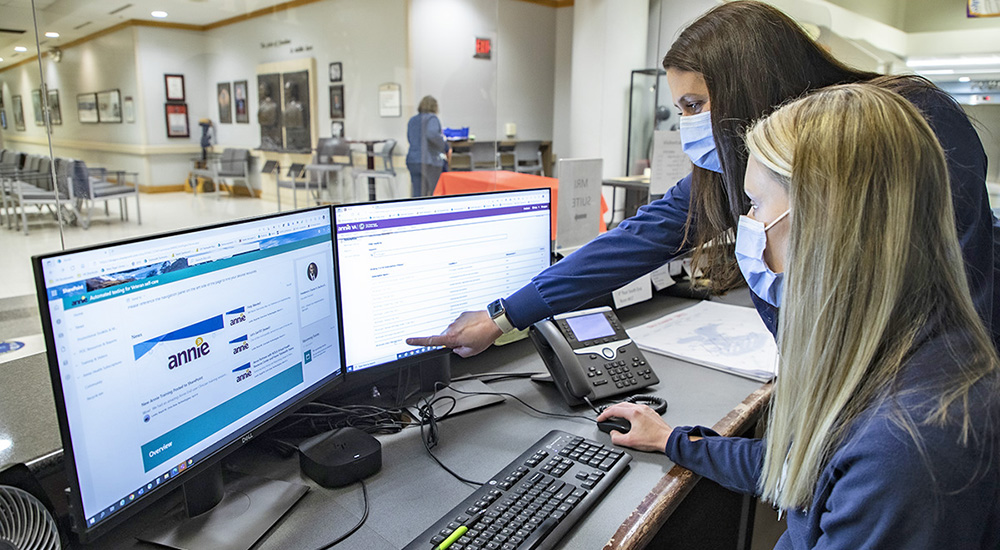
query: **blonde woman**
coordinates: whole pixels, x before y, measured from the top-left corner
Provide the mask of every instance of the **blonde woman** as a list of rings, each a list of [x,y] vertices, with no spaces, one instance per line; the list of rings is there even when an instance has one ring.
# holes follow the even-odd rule
[[[991,341],[973,307],[958,245],[943,150],[919,111],[899,95],[870,85],[852,84],[823,90],[787,105],[751,127],[746,138],[750,156],[744,186],[752,207],[738,226],[737,243],[743,275],[784,277],[784,295],[778,334],[781,363],[764,440],[724,438],[703,427],[670,427],[648,408],[624,403],[610,407],[599,417],[620,416],[632,421],[629,433],[612,432],[612,442],[642,450],[664,451],[672,460],[731,489],[756,494],[788,513],[788,527],[777,548],[1000,549],[1000,369]]]

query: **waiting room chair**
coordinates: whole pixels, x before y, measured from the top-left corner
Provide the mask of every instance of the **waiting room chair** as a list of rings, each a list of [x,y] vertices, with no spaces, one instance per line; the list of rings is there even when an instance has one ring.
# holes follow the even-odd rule
[[[473,169],[473,163],[471,150],[471,146],[467,144],[459,145],[451,144],[452,149],[449,167],[449,171],[469,171]]]
[[[109,215],[108,202],[117,199],[119,204],[119,214],[122,221],[128,221],[127,197],[135,198],[137,222],[141,226],[141,213],[139,196],[138,173],[119,170],[110,171],[105,168],[88,168],[84,161],[75,161],[71,171],[72,187],[73,194],[77,202],[75,210],[81,215],[81,226],[85,229],[89,227],[94,202],[104,201],[105,215]],[[115,175],[114,181],[108,178],[109,173]],[[133,178],[132,183],[128,182],[129,177]],[[84,208],[87,216],[82,216]]]
[[[43,207],[47,208],[57,221],[61,220],[67,224],[75,223],[78,217],[74,208],[74,198],[70,175],[74,161],[60,158],[55,159],[55,181],[52,181],[51,168],[51,160],[43,156],[38,165],[39,171],[32,176],[25,174],[20,175],[13,183],[12,189],[14,198],[20,209],[20,225],[25,235],[28,235],[27,207],[36,205],[40,211]]]
[[[393,185],[396,174],[394,169],[392,157],[394,149],[397,143],[395,139],[388,139],[382,143],[381,149],[374,154],[376,161],[376,168],[378,165],[378,160],[381,159],[382,169],[371,169],[361,170],[354,172],[355,190],[357,190],[359,180],[371,178],[382,178],[387,179],[390,196],[394,198]],[[365,189],[361,196],[367,196],[367,189]]]
[[[305,165],[300,163],[293,163],[287,171],[286,175],[289,179],[282,179],[282,177],[280,165],[276,165],[274,170],[276,178],[278,201],[278,211],[281,212],[281,189],[292,189],[293,209],[298,209],[297,202],[298,190],[306,190],[307,197],[311,194],[315,204],[319,204],[319,200],[321,191],[320,182],[312,182],[311,179],[305,169]]]
[[[496,142],[488,141],[490,142],[473,142],[471,146],[472,171],[494,171],[498,169],[499,162]]]
[[[256,194],[250,182],[250,175],[251,155],[248,149],[226,148],[223,152],[222,156],[216,169],[216,183],[218,188],[220,182],[225,182],[231,195],[233,195],[235,187],[231,181],[238,180],[242,181],[250,197],[256,197]]]
[[[541,149],[542,141],[519,141],[515,144],[514,151],[514,157],[515,171],[521,173],[529,173],[539,175],[543,175],[543,166]]]
[[[329,178],[331,173],[337,176],[337,184],[340,190],[340,202],[344,202],[343,171],[349,168],[353,169],[353,153],[350,142],[342,138],[336,137],[319,139],[314,157],[313,162],[305,167],[310,179],[313,184],[317,185],[317,189],[328,189],[330,185]]]

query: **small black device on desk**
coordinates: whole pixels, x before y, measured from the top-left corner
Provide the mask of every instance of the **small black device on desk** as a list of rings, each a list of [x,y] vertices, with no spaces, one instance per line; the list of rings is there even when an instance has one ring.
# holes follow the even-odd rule
[[[480,550],[486,548],[512,548],[520,550],[542,550],[551,548],[596,504],[627,469],[632,457],[620,450],[559,430],[552,430],[409,544],[403,550]]]
[[[570,406],[584,403],[584,398],[599,400],[630,393],[660,382],[637,346],[631,339],[610,307],[606,306],[558,315],[531,326],[529,335],[544,362],[563,398]]]

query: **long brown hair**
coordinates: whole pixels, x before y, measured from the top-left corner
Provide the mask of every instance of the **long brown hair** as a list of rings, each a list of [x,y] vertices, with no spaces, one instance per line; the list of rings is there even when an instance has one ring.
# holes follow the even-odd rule
[[[723,292],[743,282],[732,252],[734,236],[732,232],[740,215],[747,212],[749,204],[743,192],[743,183],[748,157],[744,141],[745,132],[751,122],[770,113],[786,102],[813,90],[835,84],[864,81],[876,78],[882,75],[852,69],[836,60],[805,33],[794,20],[770,5],[754,1],[735,1],[722,4],[710,10],[683,31],[662,60],[664,68],[695,72],[704,76],[709,92],[712,128],[723,171],[722,175],[696,167],[693,171],[691,206],[688,215],[688,230],[694,225],[694,234],[687,237],[688,244],[694,245],[694,262],[708,274],[710,290]],[[702,247],[713,240],[721,246]]]

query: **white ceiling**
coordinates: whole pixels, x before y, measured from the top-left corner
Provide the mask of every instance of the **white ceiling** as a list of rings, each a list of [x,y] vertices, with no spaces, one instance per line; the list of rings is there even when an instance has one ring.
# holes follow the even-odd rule
[[[264,8],[283,3],[288,0],[33,0],[0,0],[0,29],[26,31],[20,34],[0,31],[0,68],[22,61],[35,55],[36,50],[32,4],[35,8],[38,20],[38,35],[43,52],[131,19],[202,25],[242,15]],[[149,14],[155,10],[167,11],[168,15],[165,19],[154,18]],[[59,38],[45,38],[44,33],[50,31],[59,32]],[[29,51],[22,53],[13,51],[14,46],[25,46]]]

